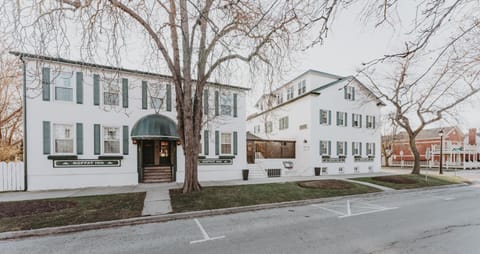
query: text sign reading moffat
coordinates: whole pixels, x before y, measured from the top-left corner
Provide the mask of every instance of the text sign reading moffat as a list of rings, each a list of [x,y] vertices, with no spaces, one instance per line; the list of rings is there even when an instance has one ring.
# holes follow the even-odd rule
[[[230,165],[233,163],[232,159],[222,159],[209,158],[205,159],[199,159],[198,161],[199,165]]]
[[[54,167],[59,168],[80,167],[120,167],[121,163],[120,160],[54,160]]]

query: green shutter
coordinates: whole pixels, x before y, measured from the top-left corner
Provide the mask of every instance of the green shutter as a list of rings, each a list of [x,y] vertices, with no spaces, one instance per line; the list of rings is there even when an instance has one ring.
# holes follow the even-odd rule
[[[204,115],[208,116],[209,106],[209,93],[208,89],[205,89],[203,95],[204,96],[203,101],[203,111]]]
[[[331,125],[331,110],[328,110],[328,125]]]
[[[100,125],[98,124],[94,124],[94,153],[95,155],[99,155],[100,153]]]
[[[128,108],[128,80],[127,78],[123,78],[122,81],[122,100],[123,108]]]
[[[94,105],[100,105],[100,77],[98,74],[94,74],[93,79],[93,101]]]
[[[355,100],[355,87],[352,87],[352,100]]]
[[[359,118],[359,127],[362,128],[362,116],[360,113]]]
[[[172,111],[172,93],[171,84],[167,84],[166,87],[167,91],[166,92],[166,110],[168,111]]]
[[[49,154],[51,153],[50,149],[51,145],[51,137],[50,122],[48,121],[43,121],[43,154]]]
[[[373,125],[372,125],[375,130],[376,126],[376,123],[375,116],[372,117],[373,123]]]
[[[347,99],[347,86],[344,86],[344,90],[343,88],[344,92],[344,99]]]
[[[339,126],[339,118],[340,112],[337,111],[336,114],[336,125]]]
[[[355,146],[355,142],[352,142],[352,155],[354,156],[355,155],[355,151],[354,146]]]
[[[336,144],[336,155],[339,156],[340,155],[339,152],[339,148],[340,142],[337,141]]]
[[[220,143],[219,145],[220,139],[219,141],[220,137],[219,131],[215,131],[215,155],[219,155],[220,151]]]
[[[123,146],[123,153],[124,155],[128,155],[129,153],[129,127],[127,126],[123,126],[122,131],[123,138],[122,142]]]
[[[50,86],[51,82],[50,75],[50,68],[46,67],[43,67],[42,70],[42,95],[43,101],[50,101]]]
[[[209,134],[208,130],[204,130],[204,143],[203,141],[204,145],[204,155],[209,155]]]
[[[215,91],[215,116],[219,116],[219,92],[217,91]]]
[[[148,96],[147,91],[147,81],[142,81],[142,109],[147,109],[147,100]]]
[[[375,145],[377,144],[373,143],[372,142],[373,147],[372,151],[373,149],[373,156],[375,156],[376,155],[375,150]]]
[[[238,95],[237,94],[233,94],[233,116],[236,117],[238,116],[237,105],[237,99]]]
[[[83,104],[83,73],[81,72],[77,72],[76,75],[76,100],[77,104]]]
[[[83,124],[81,123],[77,123],[76,126],[76,149],[77,154],[82,155],[83,153]]]
[[[344,126],[349,126],[347,125],[348,123],[348,113],[345,112],[344,115],[344,119],[345,123],[344,121]]]
[[[362,142],[359,142],[359,156],[362,156]]]
[[[234,131],[233,134],[233,154],[236,155],[238,154],[238,135],[236,131]]]
[[[323,155],[322,150],[322,145],[323,141],[320,141],[319,144],[319,154],[322,155]]]
[[[330,157],[331,153],[331,141],[328,141],[328,154]]]
[[[348,144],[347,142],[344,142],[344,155],[346,156],[348,153],[348,148],[347,150]]]

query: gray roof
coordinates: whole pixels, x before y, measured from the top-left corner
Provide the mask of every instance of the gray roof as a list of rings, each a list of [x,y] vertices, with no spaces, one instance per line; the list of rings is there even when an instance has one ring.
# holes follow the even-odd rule
[[[453,130],[456,129],[463,135],[463,133],[455,126],[450,126],[448,127],[443,127],[427,129],[422,130],[422,131],[417,135],[416,140],[437,139],[439,138],[439,133],[443,128],[444,134],[445,135],[446,135]],[[398,133],[395,137],[396,140],[408,140],[408,135],[405,131],[401,131],[403,132]],[[385,139],[388,136],[384,136]]]
[[[160,139],[165,140],[178,140],[179,138],[177,134],[177,126],[175,122],[171,119],[165,116],[157,114],[152,114],[143,117],[135,123],[132,129],[131,134],[131,138],[135,140],[156,140]]]

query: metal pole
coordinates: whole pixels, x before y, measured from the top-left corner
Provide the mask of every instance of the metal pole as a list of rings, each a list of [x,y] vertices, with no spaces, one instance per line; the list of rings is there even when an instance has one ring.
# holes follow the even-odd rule
[[[439,174],[443,174],[443,166],[442,168],[443,164],[442,166],[443,162],[443,135],[441,135],[440,151],[440,163]]]

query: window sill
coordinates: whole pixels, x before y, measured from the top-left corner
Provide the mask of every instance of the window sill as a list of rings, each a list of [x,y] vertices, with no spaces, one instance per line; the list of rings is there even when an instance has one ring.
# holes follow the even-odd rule
[[[49,155],[47,158],[47,159],[52,160],[78,160],[78,156],[76,155]]]
[[[233,155],[222,155],[217,158],[221,159],[233,159],[236,157]]]
[[[106,156],[98,156],[98,159],[101,160],[122,160],[123,158],[123,156],[107,155],[109,156],[104,155]]]

